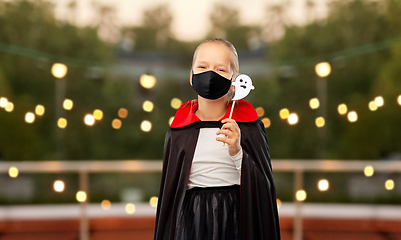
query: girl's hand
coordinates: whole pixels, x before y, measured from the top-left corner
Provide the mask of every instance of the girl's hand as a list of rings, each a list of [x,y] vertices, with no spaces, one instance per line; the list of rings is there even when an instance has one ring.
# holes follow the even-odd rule
[[[221,129],[216,133],[216,135],[223,134],[227,137],[217,137],[216,140],[224,143],[228,144],[229,151],[229,155],[232,156],[236,155],[240,150],[241,149],[240,140],[240,129],[238,125],[235,121],[235,120],[229,118],[225,118],[227,119],[222,120],[223,125]]]

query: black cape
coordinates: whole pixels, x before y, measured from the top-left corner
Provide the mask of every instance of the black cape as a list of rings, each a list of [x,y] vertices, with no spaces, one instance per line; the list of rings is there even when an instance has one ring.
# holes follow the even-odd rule
[[[240,240],[246,240],[260,239],[279,240],[280,236],[279,220],[276,201],[276,196],[267,138],[266,137],[264,125],[259,119],[251,122],[237,122],[241,130],[241,144],[243,151],[242,167],[241,171],[240,202]],[[193,158],[198,138],[200,128],[209,127],[217,127],[221,128],[222,123],[218,121],[196,121],[186,126],[178,128],[170,128],[167,133],[165,139],[162,175],[157,209],[154,240],[173,240],[175,236],[176,227],[186,191]]]

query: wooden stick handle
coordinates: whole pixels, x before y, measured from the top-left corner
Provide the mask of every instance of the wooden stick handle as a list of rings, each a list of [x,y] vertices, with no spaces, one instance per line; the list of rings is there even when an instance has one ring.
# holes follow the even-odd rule
[[[229,118],[233,117],[232,116],[233,111],[236,101],[233,101],[232,107],[230,113]],[[223,146],[225,146],[225,143],[223,143]]]

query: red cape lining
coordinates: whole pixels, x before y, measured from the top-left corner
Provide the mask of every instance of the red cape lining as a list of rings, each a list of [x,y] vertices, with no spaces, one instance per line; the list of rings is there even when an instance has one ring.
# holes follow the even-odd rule
[[[198,108],[198,100],[191,100],[181,105],[176,114],[170,128],[179,128],[187,126],[197,121],[201,121],[195,114],[195,112]],[[256,121],[258,118],[256,111],[250,103],[246,101],[241,99],[236,101],[233,112],[232,117],[236,122],[249,122]],[[226,114],[220,119],[220,121],[224,119],[229,117],[232,105],[232,100],[229,104]]]

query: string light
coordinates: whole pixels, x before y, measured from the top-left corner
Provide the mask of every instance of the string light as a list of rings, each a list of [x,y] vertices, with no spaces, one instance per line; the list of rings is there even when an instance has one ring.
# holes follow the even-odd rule
[[[134,204],[133,203],[130,203],[126,204],[126,205],[125,209],[128,214],[134,214],[136,210],[136,208]]]
[[[95,111],[94,109],[93,115],[95,119],[96,120],[101,120],[103,117],[103,112],[101,110],[97,109]]]
[[[331,67],[329,63],[327,62],[322,62],[317,64],[316,63],[315,70],[316,74],[320,77],[323,78],[328,76],[331,72]]]
[[[61,63],[56,63],[54,64],[53,65],[51,71],[54,77],[59,78],[59,79],[64,77],[67,73],[68,69],[67,66]]]
[[[368,106],[371,111],[376,111],[378,108],[378,106],[377,106],[375,101],[370,101]]]
[[[56,180],[53,185],[53,187],[54,191],[59,192],[63,192],[65,188],[65,184],[64,183],[62,180]]]
[[[140,78],[140,83],[142,87],[149,89],[153,88],[156,82],[156,78],[152,75],[142,74]]]
[[[174,117],[170,117],[169,120],[169,125],[171,125],[174,119]]]
[[[262,117],[265,113],[264,109],[262,108],[264,107],[258,107],[256,108],[256,112],[258,116],[258,117]]]
[[[147,120],[146,120],[142,121],[142,122],[140,126],[142,131],[145,132],[149,132],[151,130],[152,126],[151,122]]]
[[[31,112],[27,112],[25,116],[25,121],[28,123],[33,123],[35,120],[35,115]]]
[[[327,179],[321,179],[320,181],[319,179],[318,185],[318,189],[321,191],[327,191],[329,188],[329,183]]]
[[[3,97],[1,97],[0,100],[0,106],[1,108],[5,108],[7,106],[8,100],[7,98]]]
[[[399,95],[397,99],[398,104],[401,106],[401,95]]]
[[[36,115],[41,116],[44,114],[45,110],[44,106],[42,105],[37,105],[35,109],[35,111]]]
[[[265,128],[269,128],[271,124],[271,122],[269,118],[264,118],[261,120],[264,125]]]
[[[338,111],[340,115],[344,115],[346,114],[348,110],[346,104],[340,104],[338,107]]]
[[[298,190],[296,193],[296,200],[299,201],[305,201],[307,196],[306,191],[304,190]]]
[[[93,115],[89,114],[86,114],[84,118],[84,123],[88,126],[93,126],[95,122],[95,117],[94,119]]]
[[[382,107],[384,104],[384,100],[382,96],[379,96],[375,98],[374,101],[377,106],[378,107]]]
[[[82,202],[81,203],[86,201],[87,197],[87,194],[83,191],[78,191],[76,194],[76,198],[78,202]]]
[[[386,180],[385,184],[385,188],[388,190],[393,190],[394,188],[394,181],[391,179],[387,179],[389,180]]]
[[[65,110],[71,110],[73,107],[73,101],[69,99],[65,99],[63,103],[63,106]]]
[[[347,117],[348,117],[349,122],[356,122],[358,119],[357,113],[355,111],[351,111],[349,112]]]
[[[145,112],[152,112],[154,107],[154,105],[151,101],[145,100],[142,106],[142,107]]]
[[[101,208],[104,210],[109,210],[111,207],[111,202],[108,200],[103,200],[101,203]]]
[[[177,109],[181,106],[182,102],[181,100],[177,98],[173,98],[170,103],[170,104],[173,109]]]
[[[158,197],[153,196],[153,197],[150,198],[149,202],[152,207],[156,208],[158,203]]]
[[[128,114],[128,113],[127,109],[123,108],[120,108],[118,112],[119,117],[122,118],[126,118]]]
[[[364,173],[366,177],[370,177],[373,176],[374,172],[374,168],[370,165],[366,166],[364,169]]]
[[[6,111],[8,112],[12,112],[14,108],[14,104],[12,102],[8,102],[5,108]]]
[[[12,178],[16,178],[18,176],[19,172],[18,168],[13,166],[11,167],[10,167],[8,172],[10,177]]]
[[[320,103],[318,99],[316,98],[312,98],[309,102],[309,104],[312,110],[313,109],[317,109],[320,105]]]
[[[276,199],[277,208],[280,208],[282,204],[281,200],[280,199]]]
[[[289,124],[292,125],[294,125],[298,123],[298,115],[296,113],[292,113],[288,116],[288,120],[287,118]]]
[[[318,128],[319,126],[319,128],[324,126],[325,124],[325,119],[322,117],[318,117],[317,119],[316,117],[315,123]]]
[[[114,119],[112,122],[112,127],[115,129],[120,129],[122,125],[122,124],[121,120],[117,119]]]
[[[58,123],[57,122],[58,127],[63,129],[66,128],[67,124],[67,120],[64,118],[59,118]]]
[[[281,109],[279,113],[281,119],[283,119],[283,120],[288,118],[289,116],[289,110],[286,108],[282,109]]]

